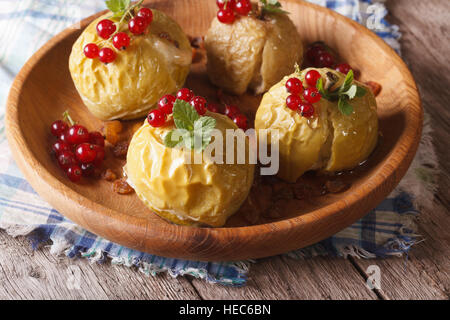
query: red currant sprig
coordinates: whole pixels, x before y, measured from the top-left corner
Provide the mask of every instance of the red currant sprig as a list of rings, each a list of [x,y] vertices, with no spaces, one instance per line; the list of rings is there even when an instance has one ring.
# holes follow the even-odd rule
[[[52,123],[51,128],[51,132],[58,140],[51,145],[52,152],[55,156],[59,166],[66,174],[69,179],[74,182],[80,181],[82,175],[89,176],[99,170],[105,157],[105,149],[104,151],[105,139],[101,133],[96,131],[90,132],[83,126],[75,123],[66,111],[63,116],[64,120],[58,120]]]
[[[147,120],[152,127],[162,127],[166,122],[167,116],[173,113],[173,106],[177,99],[189,102],[195,109],[200,116],[205,115],[207,111],[218,113],[221,113],[218,105],[214,103],[208,103],[204,97],[195,95],[193,91],[187,88],[182,88],[174,95],[166,95],[161,98],[158,103],[158,108],[151,111],[148,115]],[[248,120],[246,116],[242,114],[237,106],[230,105],[226,105],[224,112],[238,127],[244,130],[248,129]]]
[[[112,20],[104,19],[99,22],[96,27],[97,33],[99,36],[107,41],[111,41],[115,49],[120,50],[124,50],[130,45],[131,39],[129,35],[125,32],[119,32],[120,27],[126,18],[129,16],[130,18],[128,22],[128,31],[133,35],[140,35],[146,33],[148,28],[153,20],[153,13],[151,9],[147,8],[140,8],[136,15],[133,17],[133,12],[135,8],[141,5],[142,1],[141,1],[133,5],[130,4],[129,8],[123,14],[121,19],[118,23],[114,23]],[[100,61],[106,64],[114,62],[117,56],[116,52],[113,49],[106,47],[100,49],[98,44],[94,43],[89,43],[84,48],[84,53],[87,58],[92,59],[99,58]]]
[[[331,50],[327,48],[324,44],[320,43],[315,43],[310,46],[306,53],[306,57],[313,66],[317,68],[332,68],[334,65],[334,69],[346,75],[353,68],[347,63],[340,63],[335,65],[335,61],[336,59],[331,52]]]
[[[217,5],[219,9],[217,13],[217,17],[220,22],[226,24],[231,24],[235,21],[236,15],[244,16],[248,16],[252,9],[252,5],[250,0],[216,0]]]
[[[315,70],[311,70],[305,74],[305,81],[308,86],[305,90],[301,81],[301,80],[295,77],[289,78],[286,83],[285,86],[287,90],[290,94],[286,99],[286,106],[290,109],[299,113],[302,117],[310,118],[314,116],[315,110],[312,104],[320,101],[321,97],[319,92],[316,87],[316,83],[320,77],[320,73]],[[297,72],[299,72],[299,68],[296,67]],[[305,101],[302,100],[302,96],[303,98]]]

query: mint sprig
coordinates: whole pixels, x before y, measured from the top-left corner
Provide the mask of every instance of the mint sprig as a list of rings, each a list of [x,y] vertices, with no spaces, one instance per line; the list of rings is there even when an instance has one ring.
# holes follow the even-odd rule
[[[262,5],[262,8],[263,12],[276,13],[289,14],[289,12],[285,11],[282,9],[280,8],[282,7],[281,3],[277,0],[260,0]]]
[[[116,18],[121,20],[121,23],[128,16],[132,17],[132,13],[135,8],[141,6],[143,2],[143,0],[136,1],[135,3],[132,3],[131,0],[106,0],[105,3],[107,7],[113,14],[112,18]]]
[[[331,92],[325,89],[323,84],[323,80],[321,77],[317,82],[316,87],[323,98],[324,98],[330,101],[338,101],[338,108],[341,113],[347,116],[351,114],[354,110],[352,105],[348,102],[356,97],[362,97],[366,94],[367,90],[364,88],[353,83],[354,79],[354,75],[351,69],[347,74],[341,86],[337,89]]]
[[[173,111],[173,117],[176,129],[169,131],[164,137],[164,145],[171,148],[176,148],[176,147],[192,149],[198,152],[202,151],[210,144],[212,137],[212,131],[216,126],[216,121],[214,118],[207,116],[200,116],[192,105],[185,101],[177,99],[174,104]]]

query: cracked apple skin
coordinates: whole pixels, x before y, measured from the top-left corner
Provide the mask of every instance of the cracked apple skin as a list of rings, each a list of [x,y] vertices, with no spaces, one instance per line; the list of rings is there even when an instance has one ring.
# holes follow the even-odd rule
[[[303,58],[303,45],[295,26],[286,14],[276,13],[266,13],[263,21],[252,15],[237,17],[233,24],[223,24],[215,17],[205,38],[205,47],[207,51],[207,67],[208,75],[212,83],[230,93],[240,95],[250,89],[256,94],[260,94],[266,91],[272,86],[281,80],[283,76],[292,72],[296,63],[301,65]]]
[[[129,146],[125,170],[129,184],[133,186],[138,196],[147,207],[164,219],[179,225],[220,227],[224,225],[227,219],[237,211],[247,197],[253,182],[255,165],[247,162],[240,164],[226,164],[226,161],[222,164],[213,161],[206,151],[202,151],[203,158],[201,163],[193,163],[194,151],[166,147],[163,142],[165,134],[174,128],[173,121],[169,120],[165,126],[157,128],[152,127],[146,122],[134,135]],[[216,119],[216,128],[224,134],[226,129],[237,129],[236,125],[227,117],[217,113],[207,112],[206,115]],[[246,159],[248,159],[248,142],[246,138]],[[226,154],[225,148],[226,144],[224,137],[223,154]],[[185,159],[191,159],[190,163]]]
[[[369,88],[357,81],[352,82],[367,89],[363,97],[351,99],[350,103],[353,107],[354,111],[348,116],[342,114],[338,109],[337,102],[331,102],[323,98],[318,102],[313,104],[315,109],[315,116],[309,119],[301,116],[298,112],[292,110],[287,107],[285,101],[289,94],[284,85],[289,78],[296,77],[302,81],[305,88],[307,87],[304,77],[309,70],[317,70],[325,79],[327,72],[336,75],[337,79],[333,87],[339,87],[344,80],[345,75],[333,70],[325,68],[319,69],[309,68],[302,71],[300,75],[295,73],[285,77],[282,81],[275,85],[265,94],[257,111],[255,121],[255,129],[258,131],[262,129],[278,130],[279,136],[280,169],[278,173],[279,177],[289,182],[294,182],[308,170],[318,170],[330,173],[354,168],[367,159],[375,148],[378,138],[378,121],[376,100]],[[271,144],[270,137],[264,143]]]
[[[131,44],[127,49],[118,51],[113,47],[112,43],[104,40],[97,35],[96,26],[99,21],[111,15],[105,15],[92,22],[83,32],[73,46],[69,61],[69,67],[73,81],[84,103],[93,115],[102,120],[125,119],[133,119],[145,116],[149,110],[155,107],[160,97],[166,94],[174,93],[182,87],[189,72],[192,59],[192,53],[190,43],[180,26],[172,19],[158,10],[153,10],[154,18],[147,34],[137,36],[131,35]],[[102,43],[116,51],[117,57],[115,61],[106,65],[96,59],[89,59],[84,55],[83,48],[89,43]],[[178,43],[178,47],[170,41],[159,37],[163,33],[168,34],[170,38]],[[128,33],[128,27],[125,22],[120,30]]]

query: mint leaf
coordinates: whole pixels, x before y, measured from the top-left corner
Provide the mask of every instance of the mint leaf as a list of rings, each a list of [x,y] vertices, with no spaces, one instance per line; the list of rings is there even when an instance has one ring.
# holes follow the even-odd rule
[[[338,108],[340,112],[344,115],[349,116],[354,110],[352,106],[351,106],[346,98],[341,96],[339,99],[338,104]]]
[[[331,98],[327,91],[324,89],[323,84],[323,77],[319,78],[319,79],[316,84],[316,88],[317,88],[322,97],[328,100],[332,99]]]
[[[169,147],[171,148],[175,148],[176,147],[182,142],[183,142],[183,133],[181,130],[183,129],[174,129],[167,133],[164,137],[164,144]]]
[[[321,77],[317,82],[316,87],[322,97],[330,101],[336,101],[338,98],[338,109],[342,114],[347,116],[351,114],[354,110],[352,105],[348,102],[356,97],[361,97],[365,95],[367,91],[364,87],[360,87],[353,83],[354,75],[351,69],[346,76],[343,83],[339,89],[332,92],[330,92],[324,88],[323,80]]]
[[[365,95],[367,91],[365,88],[358,86],[357,85],[356,97],[361,97],[365,96]]]
[[[213,117],[204,116],[194,122],[194,137],[198,137],[201,142],[201,150],[203,150],[210,144],[212,136],[212,131],[215,127],[216,125],[216,121]],[[196,146],[195,145],[197,151],[200,151],[198,147]]]
[[[341,93],[348,91],[350,88],[354,79],[354,75],[352,70],[350,70],[347,74],[344,81],[339,90],[340,94]]]
[[[282,5],[281,4],[278,0],[260,0],[262,4],[262,10],[267,12],[276,13],[288,14],[290,13],[281,9]]]
[[[216,126],[216,121],[214,118],[207,116],[200,117],[200,116],[192,105],[182,100],[177,99],[174,104],[173,111],[173,117],[176,128],[168,133],[164,136],[164,144],[168,147],[172,148],[179,147],[185,147],[200,152],[206,148],[211,141],[212,135],[212,131]]]
[[[106,0],[105,2],[108,9],[114,13],[115,14],[120,13],[124,13],[126,9],[130,6],[131,0]]]
[[[174,104],[173,111],[173,116],[176,127],[182,129],[193,131],[194,129],[194,125],[195,121],[199,119],[200,117],[194,107],[187,102],[182,100],[177,99]]]
[[[356,96],[357,90],[358,87],[356,85],[352,85],[346,92],[342,92],[341,95],[347,95],[350,100],[354,98]]]

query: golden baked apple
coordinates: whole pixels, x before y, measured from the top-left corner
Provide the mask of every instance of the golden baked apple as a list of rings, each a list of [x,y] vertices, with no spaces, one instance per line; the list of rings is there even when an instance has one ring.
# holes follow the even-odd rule
[[[294,182],[308,170],[319,170],[330,172],[352,169],[368,158],[376,145],[378,136],[378,126],[377,107],[375,98],[371,91],[358,81],[353,80],[353,72],[346,75],[327,68],[319,69],[308,68],[285,77],[282,81],[271,88],[263,97],[255,118],[255,129],[277,130],[279,135],[279,146],[280,164],[279,177],[290,182]],[[292,95],[288,90],[287,82],[295,83],[296,79],[300,80],[305,90],[298,95]],[[313,79],[317,86],[313,86],[304,77],[308,79]]]

